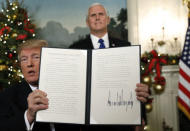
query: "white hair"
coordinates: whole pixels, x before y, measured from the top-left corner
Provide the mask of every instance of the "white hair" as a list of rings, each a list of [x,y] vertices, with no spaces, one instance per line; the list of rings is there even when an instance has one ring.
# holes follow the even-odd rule
[[[99,3],[94,3],[90,5],[87,11],[86,20],[88,19],[88,15],[90,15],[88,13],[90,9],[91,8],[98,5],[103,7],[104,8],[107,15],[108,16],[109,16],[109,12],[107,10],[104,6],[105,5],[103,5]]]

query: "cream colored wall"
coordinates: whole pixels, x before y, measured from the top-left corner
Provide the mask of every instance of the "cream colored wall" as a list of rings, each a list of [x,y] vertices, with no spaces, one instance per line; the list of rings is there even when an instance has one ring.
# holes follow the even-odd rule
[[[179,49],[181,52],[184,42],[184,40],[187,27],[188,21],[187,15],[188,11],[186,6],[182,4],[182,0],[127,0],[128,18],[128,37],[129,41],[133,44],[140,44],[142,48],[141,54],[152,49],[150,40],[152,36],[155,41],[162,40],[162,27],[165,27],[164,33],[165,32],[164,39],[166,43],[162,48],[158,46],[160,53],[166,53],[170,54],[172,50],[171,46],[174,42],[173,37],[178,37],[177,45],[174,46],[174,49]],[[149,131],[163,131],[162,125],[164,120],[168,126],[172,127],[173,131],[177,131],[179,130],[177,109],[176,100],[178,88],[178,66],[163,66],[163,75],[166,79],[166,85],[165,90],[162,94],[158,95],[153,93],[152,96],[154,98],[153,103],[153,111],[147,114],[148,119]],[[177,50],[174,50],[173,53],[177,53]]]
[[[174,37],[178,38],[177,44],[180,45],[176,48],[182,48],[183,46],[186,31],[187,25],[187,8],[186,6],[182,4],[182,0],[127,0],[128,16],[128,31],[129,31],[128,35],[129,41],[133,44],[140,44],[142,47],[142,53],[146,51],[150,51],[152,48],[150,39],[154,37],[154,41],[158,41],[163,39],[163,32],[162,27],[164,26],[165,30],[164,31],[164,39],[166,42],[166,47],[163,48],[165,49],[160,49],[161,53],[169,53],[172,51],[168,49],[174,41]]]

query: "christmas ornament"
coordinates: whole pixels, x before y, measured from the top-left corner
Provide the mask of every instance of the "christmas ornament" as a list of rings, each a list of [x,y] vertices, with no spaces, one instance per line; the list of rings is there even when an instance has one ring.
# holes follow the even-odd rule
[[[155,50],[152,50],[150,53],[151,57],[152,55],[152,60],[151,58],[147,66],[147,68],[144,74],[143,73],[144,78],[143,76],[143,82],[144,82],[150,86],[151,84],[151,78],[148,79],[146,76],[149,76],[152,72],[153,74],[152,70],[155,69],[156,73],[156,76],[154,78],[154,84],[157,85],[161,85],[162,87],[162,89],[165,85],[166,81],[164,77],[162,76],[161,75],[161,71],[162,67],[161,69],[162,65],[161,67],[162,64],[167,64],[167,62],[164,56],[159,55]],[[162,92],[158,90],[160,89],[157,89],[157,86],[153,86],[156,88],[155,91],[157,92]],[[145,82],[146,79],[148,83]]]
[[[16,40],[23,40],[28,36],[25,34],[21,34],[17,36]]]
[[[0,65],[0,71],[6,70],[7,68],[7,66],[5,65]]]
[[[145,106],[146,112],[148,113],[152,111],[153,107],[152,108],[152,103],[147,103]]]
[[[176,65],[174,64],[176,64],[176,60],[174,58],[172,61],[172,64]]]
[[[17,6],[18,4],[19,3],[15,1],[14,3],[13,1],[13,7]]]
[[[9,38],[7,36],[3,38],[6,40]]]
[[[13,33],[12,35],[12,39],[13,38],[18,36],[17,33]]]
[[[8,15],[7,18],[10,19],[12,17]]]
[[[165,87],[164,85],[159,84],[155,84],[153,87],[154,91],[158,94],[160,94],[164,91]]]
[[[13,19],[14,21],[17,17],[17,15],[13,15]]]
[[[142,77],[142,82],[148,85],[152,84],[151,83],[151,76],[150,75],[146,75]]]
[[[9,53],[8,56],[11,60],[13,56],[13,54],[11,53]]]
[[[146,105],[145,103],[145,108],[147,113],[151,112],[153,108],[152,104],[153,98],[148,98]]]
[[[6,26],[1,29],[0,30],[0,37],[2,34],[6,34],[9,33],[11,29],[10,28],[9,26]]]

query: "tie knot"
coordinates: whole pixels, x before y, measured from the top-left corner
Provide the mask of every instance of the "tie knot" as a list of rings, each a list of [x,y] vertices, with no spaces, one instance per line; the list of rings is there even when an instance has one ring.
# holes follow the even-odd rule
[[[100,43],[99,49],[100,48],[105,48],[104,41],[103,39],[99,39],[98,43]]]
[[[102,43],[105,41],[103,39],[98,39],[100,40],[97,42]]]

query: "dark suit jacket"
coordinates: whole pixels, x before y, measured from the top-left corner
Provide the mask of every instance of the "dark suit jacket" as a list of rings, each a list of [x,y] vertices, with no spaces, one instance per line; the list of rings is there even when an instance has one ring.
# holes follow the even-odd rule
[[[76,49],[94,49],[93,46],[90,36],[89,34],[86,38],[73,43],[69,48]],[[108,38],[109,40],[109,45],[110,43],[109,47],[112,48],[117,47],[128,46],[132,45],[128,42],[126,42],[118,39],[116,38],[110,37]]]
[[[28,108],[27,99],[28,96],[32,91],[30,87],[26,81],[24,81],[22,82],[4,90],[3,92],[0,92],[0,131],[26,131],[26,128],[24,118],[24,114],[27,108]],[[71,130],[80,130],[79,126],[70,125],[62,124],[55,124],[55,127],[56,131],[61,131],[70,129]],[[50,131],[50,124],[48,123],[37,123],[37,121],[34,125],[33,130],[31,131],[40,131],[44,130],[46,131]]]

